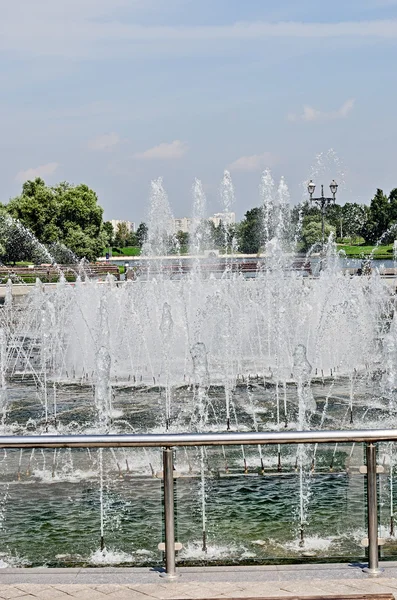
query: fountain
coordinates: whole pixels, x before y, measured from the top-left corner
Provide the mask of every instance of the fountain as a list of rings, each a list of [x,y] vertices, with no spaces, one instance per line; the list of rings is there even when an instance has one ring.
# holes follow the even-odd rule
[[[194,182],[190,270],[183,270],[167,196],[161,178],[152,183],[148,238],[144,248],[145,273],[118,285],[110,275],[105,282],[91,280],[81,264],[75,286],[69,286],[61,275],[59,283],[46,291],[40,281],[22,302],[14,302],[12,283],[8,285],[0,323],[0,400],[3,434],[154,432],[305,429],[393,426],[396,412],[397,333],[394,296],[375,268],[368,277],[351,277],[343,272],[333,239],[328,240],[326,260],[318,277],[305,277],[302,271],[291,269],[297,236],[290,223],[289,192],[284,178],[276,187],[269,170],[263,173],[259,198],[263,209],[263,253],[253,278],[233,268],[235,243],[224,230],[228,256],[212,259],[213,273],[203,269],[206,262],[205,197],[200,180]],[[178,535],[184,546],[179,561],[256,562],[272,557],[361,555],[362,513],[351,508],[364,489],[358,474],[362,459],[359,448],[341,445],[328,448],[301,446],[297,449],[256,447],[177,450],[175,458]],[[157,541],[161,541],[160,508],[161,464],[158,450],[113,449],[97,451],[10,452],[3,458],[0,479],[6,500],[1,503],[2,526],[11,541],[1,549],[11,562],[17,555],[33,564],[113,563],[152,564],[158,559]],[[389,478],[383,492],[389,539],[394,540],[395,457],[392,443],[383,452]],[[48,529],[48,535],[39,533],[33,551],[20,527],[30,509]],[[223,210],[231,211],[235,198],[230,173],[225,171],[220,192]],[[30,482],[31,497],[22,516],[18,514],[18,487]],[[83,518],[87,532],[77,539],[73,529]],[[350,510],[348,527],[337,511],[328,511],[333,502],[341,514]],[[166,268],[171,251],[178,276]]]

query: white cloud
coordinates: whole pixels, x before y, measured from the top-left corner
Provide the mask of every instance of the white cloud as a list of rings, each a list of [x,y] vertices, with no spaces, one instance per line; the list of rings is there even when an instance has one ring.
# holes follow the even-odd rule
[[[91,150],[102,151],[110,150],[119,144],[121,140],[120,136],[113,132],[112,133],[100,135],[94,138],[88,142],[88,146]]]
[[[248,156],[243,156],[234,161],[229,167],[230,170],[252,172],[261,170],[267,167],[273,166],[277,161],[276,157],[270,152],[266,152],[261,154]]]
[[[133,156],[134,158],[142,160],[159,160],[180,159],[186,154],[188,150],[188,146],[186,143],[179,140],[175,140],[170,143],[162,143],[158,145],[145,151],[136,153]]]
[[[34,168],[28,168],[27,170],[23,170],[19,171],[15,178],[18,182],[24,182],[27,180],[33,180],[38,177],[44,178],[49,176],[55,173],[59,166],[59,164],[55,162],[51,162]]]
[[[292,121],[321,122],[346,118],[354,108],[355,100],[353,99],[348,99],[340,108],[334,111],[327,112],[321,111],[313,107],[307,105],[303,107],[303,113],[298,115],[292,113],[287,116],[288,120]]]

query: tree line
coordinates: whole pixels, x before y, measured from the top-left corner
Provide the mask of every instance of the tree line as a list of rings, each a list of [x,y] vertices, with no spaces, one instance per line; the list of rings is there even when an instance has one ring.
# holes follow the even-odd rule
[[[115,233],[111,223],[103,221],[103,210],[94,191],[84,184],[74,185],[64,182],[48,187],[41,178],[23,183],[21,194],[5,204],[0,204],[0,260],[9,263],[20,261],[49,262],[52,256],[57,262],[70,262],[83,257],[90,261],[94,261],[103,254],[106,248],[114,245],[120,248],[131,246],[142,248],[148,237],[148,229],[146,223],[141,223],[136,232],[129,232],[126,223],[120,223]],[[238,251],[244,253],[255,254],[263,250],[266,241],[277,235],[294,242],[299,251],[305,251],[316,243],[321,241],[321,210],[308,202],[290,208],[286,206],[254,207],[246,212],[242,221],[229,227],[221,222],[217,227],[210,220],[201,221],[193,234],[180,231],[168,238],[166,246],[169,253],[175,253],[201,250]],[[377,190],[369,205],[356,203],[336,204],[328,206],[325,217],[325,230],[326,236],[333,232],[338,242],[356,244],[392,243],[397,237],[397,187],[387,195],[381,189]]]

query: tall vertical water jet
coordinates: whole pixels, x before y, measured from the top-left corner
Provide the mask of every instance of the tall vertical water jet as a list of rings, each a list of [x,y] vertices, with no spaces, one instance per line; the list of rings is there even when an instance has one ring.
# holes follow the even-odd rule
[[[103,458],[103,448],[98,448],[98,464],[99,468],[100,490],[100,547],[100,551],[104,552],[105,548],[104,529],[104,481]]]
[[[202,521],[202,551],[207,553],[207,529],[206,506],[206,496],[205,473],[204,448],[205,447],[200,447],[200,460],[201,482],[201,499]]]
[[[227,170],[225,170],[223,176],[221,184],[221,197],[222,207],[225,212],[231,212],[235,202],[235,194],[234,187],[231,176],[230,172]]]
[[[162,317],[160,327],[162,337],[164,366],[166,379],[165,384],[165,416],[166,430],[170,429],[169,428],[171,417],[171,402],[172,394],[170,382],[170,357],[172,350],[172,339],[174,323],[171,312],[171,307],[166,301],[163,306]]]
[[[298,405],[298,430],[304,430],[309,428],[310,418],[316,409],[316,404],[310,387],[312,367],[307,359],[306,348],[303,344],[299,344],[295,349],[293,357],[294,362],[293,367],[293,372],[297,387]],[[307,466],[307,450],[303,444],[298,444],[297,456],[299,472],[300,490],[300,496],[299,515],[300,523],[299,527],[300,535],[300,546],[304,547],[304,531],[307,520],[306,514],[309,497],[309,478],[305,471],[305,466]]]
[[[397,412],[397,322],[396,315],[393,316],[388,333],[384,336],[383,345],[383,362],[385,370],[382,379],[382,389],[384,396],[388,399],[390,419],[394,418]]]
[[[150,257],[164,257],[172,251],[176,244],[174,218],[169,203],[167,194],[164,188],[162,179],[161,177],[151,182],[151,190],[148,220],[148,237],[142,248],[142,255]]]
[[[288,241],[290,225],[289,220],[290,194],[286,183],[284,177],[281,177],[277,193],[277,215],[276,236],[282,248],[285,250],[287,241]]]
[[[4,314],[3,325],[6,329],[9,334],[12,334],[14,326],[13,303],[13,289],[12,291],[13,286],[12,281],[9,277],[6,284],[4,304]]]
[[[197,257],[201,255],[206,248],[205,240],[206,234],[204,221],[206,210],[206,198],[201,181],[196,178],[193,185],[193,215],[190,239],[190,253]]]
[[[109,425],[111,412],[111,388],[110,381],[111,357],[108,348],[101,346],[98,350],[96,356],[96,374],[95,397],[95,403],[100,429],[106,431]]]
[[[111,356],[109,346],[109,341],[110,335],[108,319],[108,304],[106,295],[103,294],[100,301],[100,314],[99,323],[100,329],[98,342],[98,346],[95,359],[96,376],[95,381],[95,404],[99,426],[101,431],[107,431],[110,423],[112,402],[111,375]]]
[[[193,366],[193,377],[195,392],[194,401],[194,420],[198,431],[202,431],[208,419],[207,392],[210,384],[208,364],[206,344],[197,341],[191,349],[191,354]]]
[[[263,212],[263,246],[265,250],[267,244],[273,236],[273,223],[274,201],[274,190],[275,186],[270,169],[266,169],[262,174],[261,178],[260,189],[261,204]]]
[[[41,310],[41,327],[42,331],[41,340],[41,369],[43,402],[45,413],[45,428],[48,429],[48,401],[47,378],[47,372],[51,358],[50,337],[51,333],[50,330],[51,326],[50,315],[48,308],[45,303]]]
[[[316,411],[316,405],[311,388],[311,379],[312,367],[307,358],[307,352],[306,348],[303,344],[299,344],[295,349],[293,357],[293,372],[297,387],[298,405],[298,430],[305,430],[309,425],[311,415]]]
[[[221,184],[220,191],[222,210],[226,213],[232,212],[235,202],[235,191],[230,172],[227,170],[225,170]],[[233,253],[233,249],[237,246],[236,245],[235,235],[229,240],[229,224],[225,223],[223,224],[224,230],[224,240],[225,254],[229,254],[229,247]]]

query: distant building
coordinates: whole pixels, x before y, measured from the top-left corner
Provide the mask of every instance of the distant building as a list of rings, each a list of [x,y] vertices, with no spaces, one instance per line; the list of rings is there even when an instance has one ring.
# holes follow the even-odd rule
[[[227,226],[230,225],[235,224],[236,220],[235,212],[222,212],[220,213],[216,213],[208,219],[210,221],[214,223],[215,227],[219,226],[220,222]],[[181,231],[189,234],[192,230],[193,224],[193,219],[188,217],[174,219],[175,232]]]
[[[119,224],[124,223],[126,224],[129,233],[134,233],[135,231],[135,223],[130,221],[113,219],[110,222],[112,225],[114,232],[115,233],[117,233],[117,229]]]
[[[183,218],[174,219],[174,223],[175,229],[176,232],[181,231],[185,233],[189,233],[191,231],[192,223],[192,219],[187,217],[183,217]]]
[[[236,216],[234,212],[219,212],[221,213],[216,213],[212,216],[209,219],[209,221],[213,222],[216,228],[217,227],[218,227],[221,222],[226,226],[232,225],[235,224],[236,220]]]

